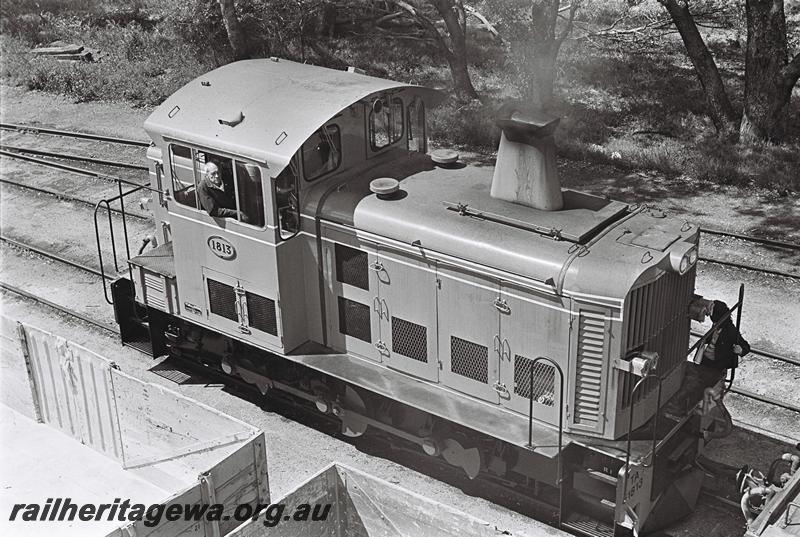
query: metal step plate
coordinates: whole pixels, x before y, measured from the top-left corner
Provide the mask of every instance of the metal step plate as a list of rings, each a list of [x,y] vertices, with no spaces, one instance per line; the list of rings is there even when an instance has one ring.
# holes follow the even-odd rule
[[[179,364],[169,359],[166,359],[150,368],[149,371],[177,384],[186,384],[192,380],[192,376],[179,369]]]

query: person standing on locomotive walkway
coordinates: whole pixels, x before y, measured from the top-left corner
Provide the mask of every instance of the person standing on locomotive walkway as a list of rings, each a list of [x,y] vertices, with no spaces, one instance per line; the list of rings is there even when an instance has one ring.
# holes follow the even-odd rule
[[[200,206],[203,209],[212,217],[227,217],[236,218],[240,221],[245,223],[249,222],[247,216],[241,211],[236,210],[236,203],[233,197],[225,191],[223,183],[218,166],[212,162],[206,162],[203,168],[202,178],[197,187],[197,194]]]
[[[738,367],[739,358],[746,355],[750,352],[750,345],[741,335],[729,317],[715,329],[706,343],[698,348],[694,358],[695,365],[688,366],[685,377],[680,389],[666,407],[667,412],[680,415],[685,415],[687,403],[699,400],[706,395],[705,391],[715,386],[725,378],[727,369],[734,369]],[[731,311],[725,302],[714,300],[710,319],[716,325]],[[727,413],[722,404],[722,393],[712,395],[721,412]]]

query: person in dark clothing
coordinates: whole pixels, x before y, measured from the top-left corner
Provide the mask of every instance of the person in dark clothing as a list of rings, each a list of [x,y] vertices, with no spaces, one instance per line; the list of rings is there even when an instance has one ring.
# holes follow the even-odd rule
[[[694,358],[694,365],[688,364],[684,381],[676,394],[666,407],[667,412],[679,415],[685,413],[687,403],[694,403],[702,399],[706,388],[712,388],[726,376],[727,369],[735,369],[738,365],[740,357],[744,356],[750,352],[750,347],[748,343],[741,335],[729,316],[713,332],[704,345],[698,348]],[[731,311],[723,301],[714,301],[711,316],[712,322],[716,325]]]
[[[735,369],[738,365],[739,357],[744,356],[750,352],[750,347],[747,341],[743,338],[729,317],[716,329],[703,350],[699,348],[695,360],[701,366],[718,370]],[[711,317],[712,322],[718,323],[730,310],[724,302],[715,300]]]
[[[242,212],[235,209],[236,205],[235,200],[224,189],[218,166],[212,162],[207,162],[203,168],[203,176],[197,187],[197,194],[200,206],[203,209],[212,217],[225,217],[236,218],[242,222],[248,222],[247,216]]]

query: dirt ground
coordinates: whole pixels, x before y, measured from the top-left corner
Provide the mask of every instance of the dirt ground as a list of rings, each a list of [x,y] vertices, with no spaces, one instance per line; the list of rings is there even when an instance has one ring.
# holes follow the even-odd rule
[[[558,534],[552,529],[387,460],[371,456],[316,431],[236,398],[215,385],[179,386],[180,391],[266,430],[270,460],[270,478],[276,498],[329,462],[338,460],[413,490],[425,490],[425,494],[519,535]],[[800,243],[800,203],[796,198],[726,187],[716,187],[682,178],[666,178],[646,172],[622,171],[611,166],[563,160],[558,164],[564,186],[634,202],[648,201],[701,225]],[[711,298],[720,298],[732,305],[736,300],[739,282],[745,283],[747,292],[742,325],[744,336],[756,347],[800,358],[800,281],[701,263],[698,272],[697,292]],[[66,98],[4,86],[0,88],[3,123],[36,124],[144,140],[148,139],[141,125],[151,110],[115,103],[75,103]],[[728,401],[734,418],[763,433],[765,440],[743,442],[744,436],[736,436],[718,446],[719,454],[747,451],[757,467],[782,448],[767,437],[794,442],[800,440],[800,420],[795,413],[774,409],[729,395]],[[119,347],[115,339],[103,334],[75,330],[73,323],[4,292],[1,311],[75,338],[98,352],[119,360],[124,369],[153,382],[168,382],[146,371],[150,364],[143,362],[140,354]],[[737,378],[751,390],[800,405],[800,368],[749,356],[744,361]],[[50,263],[3,246],[2,253],[3,278],[25,283],[54,297],[52,301],[69,304],[73,289],[52,276]],[[40,242],[46,246],[50,236],[45,225],[22,226],[25,214],[19,211],[20,202],[35,204],[37,200],[24,193],[3,188],[3,233],[15,232],[32,241],[41,233]],[[95,243],[92,231],[69,225],[67,254],[80,259],[86,255],[86,243]],[[769,253],[743,251],[741,255],[762,257],[787,271],[799,269],[797,257],[785,256],[772,260]],[[3,158],[0,162],[3,176],[31,173]],[[63,227],[73,209],[64,202],[58,212]],[[63,280],[72,282],[81,279],[76,272],[63,269]],[[98,298],[103,296],[98,283],[91,288]],[[110,308],[100,316],[111,324]],[[83,312],[94,315],[91,305],[82,305]],[[726,246],[729,253],[736,244]]]

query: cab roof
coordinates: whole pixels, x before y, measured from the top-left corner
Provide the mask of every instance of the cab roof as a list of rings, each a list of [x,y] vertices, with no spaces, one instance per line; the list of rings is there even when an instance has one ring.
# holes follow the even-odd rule
[[[279,59],[255,59],[228,64],[194,79],[165,100],[146,120],[144,128],[153,139],[161,138],[190,143],[235,154],[268,165],[272,176],[277,175],[289,162],[292,156],[314,132],[335,116],[353,104],[385,92],[393,93],[405,89],[412,89],[420,95],[436,99],[440,92],[434,90],[356,73],[331,69]]]

